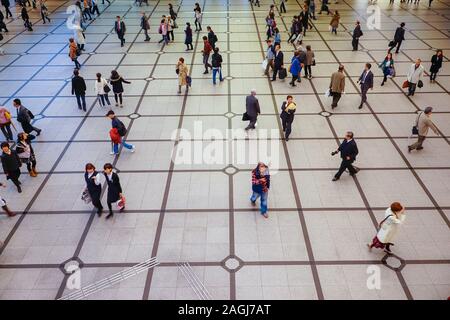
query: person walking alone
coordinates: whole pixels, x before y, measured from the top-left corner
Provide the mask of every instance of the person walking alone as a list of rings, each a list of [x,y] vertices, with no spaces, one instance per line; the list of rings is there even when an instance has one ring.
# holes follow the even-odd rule
[[[366,63],[365,68],[363,72],[359,78],[358,83],[360,84],[361,94],[361,102],[358,108],[362,109],[364,103],[366,103],[367,99],[367,93],[369,89],[373,89],[373,74],[371,70],[371,65],[370,63]]]
[[[115,106],[118,107],[120,102],[120,108],[123,108],[123,98],[122,96],[124,91],[123,87],[123,83],[130,84],[131,82],[124,79],[120,76],[116,70],[111,70],[111,75],[109,81],[113,88],[115,102]]]
[[[273,73],[271,81],[275,81],[276,79],[277,74],[280,70],[284,68],[284,57],[283,53],[280,48],[280,45],[276,45],[275,47],[274,62],[274,66]]]
[[[203,35],[203,39],[204,47],[202,51],[203,59],[203,63],[205,67],[205,72],[204,70],[203,74],[208,74],[208,68],[212,68],[211,64],[208,62],[211,51],[213,50],[211,45],[209,42],[207,37]]]
[[[379,66],[382,70],[383,74],[383,80],[381,84],[382,87],[386,81],[388,76],[393,76],[395,73],[394,65],[394,61],[392,57],[392,53],[388,53],[384,60],[383,61]]]
[[[146,15],[145,12],[141,12],[141,19],[140,24],[141,28],[143,31],[145,36],[145,40],[143,40],[147,42],[150,41],[150,38],[148,34],[148,30],[150,29],[149,19]]]
[[[411,152],[413,150],[423,150],[423,143],[427,136],[429,129],[431,128],[433,132],[437,135],[439,135],[439,131],[438,129],[431,119],[433,107],[427,107],[424,111],[419,113],[417,117],[415,126],[417,130],[418,138],[417,142],[409,146],[408,147],[408,152]]]
[[[107,117],[111,120],[111,124],[113,129],[117,129],[117,133],[119,134],[120,138],[120,142],[125,148],[130,150],[130,152],[134,153],[135,151],[135,146],[126,143],[124,138],[127,133],[127,130],[125,126],[122,121],[117,118],[114,112],[114,111],[111,110],[107,112],[106,117]],[[115,155],[119,153],[119,145],[115,142],[112,147],[111,155]]]
[[[71,89],[72,95],[76,96],[78,107],[78,109],[82,110],[86,112],[86,101],[85,97],[86,89],[86,84],[84,78],[79,75],[79,71],[80,70],[76,69],[73,72],[73,76],[71,81],[72,85],[72,91]]]
[[[332,97],[332,106],[331,104],[332,109],[336,108],[343,92],[344,92],[345,88],[345,81],[344,66],[340,64],[338,71],[334,72],[331,77],[330,86],[330,90]]]
[[[405,33],[405,28],[404,30],[405,24],[406,23],[402,22],[395,32],[394,39],[392,42],[391,40],[388,51],[389,54],[394,47],[397,46],[396,52],[394,53],[399,53],[400,47],[403,41],[404,40],[406,39],[404,37]]]
[[[359,43],[359,39],[362,35],[363,37],[363,32],[361,30],[360,21],[356,21],[355,26],[355,28],[352,35],[352,44],[353,50],[351,51],[357,51],[358,49]]]
[[[47,19],[49,24],[51,21],[49,17],[49,14],[48,9],[45,4],[45,1],[47,0],[40,0],[40,11],[41,17],[43,21],[43,24],[46,24],[46,21]]]
[[[79,63],[77,59],[79,54],[80,54],[80,50],[77,45],[77,44],[74,39],[75,38],[70,38],[69,41],[69,55],[70,59],[74,62],[75,66],[75,69],[79,69],[81,68],[81,64]]]
[[[124,38],[126,31],[126,27],[124,21],[122,21],[120,16],[116,16],[116,20],[115,24],[114,29],[121,43],[121,47],[123,47],[125,42],[125,38]]]
[[[222,64],[223,60],[221,55],[219,53],[219,48],[217,47],[214,48],[214,52],[212,55],[211,61],[213,77],[213,83],[215,86],[216,82],[216,76],[218,72],[219,74],[219,81],[221,82],[224,80],[222,76]]]
[[[256,205],[256,200],[260,197],[260,210],[261,214],[264,218],[268,218],[267,209],[268,211],[268,195],[270,187],[270,175],[269,170],[267,165],[262,162],[259,162],[256,168],[252,170],[252,194],[250,198],[252,205]]]
[[[3,211],[6,213],[8,217],[13,217],[17,214],[13,212],[12,212],[7,205],[6,200],[2,197],[0,197],[0,205]],[[0,187],[1,187],[5,188],[6,186],[5,184],[1,183],[0,182]],[[0,240],[0,248],[1,246],[2,248],[3,244]]]
[[[439,50],[437,50],[435,55],[432,56],[431,61],[431,65],[429,70],[430,72],[430,82],[434,83],[436,78],[437,74],[442,66],[443,60],[443,52],[440,48]]]
[[[356,175],[359,170],[351,164],[356,160],[356,157],[359,153],[356,142],[353,138],[353,132],[349,131],[346,134],[345,138],[339,147],[336,151],[332,152],[332,156],[340,152],[342,160],[340,167],[338,171],[335,175],[332,181],[336,181],[340,179],[340,177],[347,168],[351,176]]]
[[[34,117],[30,110],[29,110],[21,104],[21,100],[17,98],[13,100],[13,105],[16,109],[17,113],[17,121],[21,124],[23,131],[29,134],[33,131],[37,132],[37,136],[39,136],[42,130],[32,125],[31,122]]]
[[[312,66],[315,65],[315,55],[313,50],[312,50],[310,45],[307,45],[306,47],[306,51],[305,70],[305,78],[311,79],[312,77]]]
[[[293,102],[293,97],[289,94],[286,99],[283,103],[281,107],[281,110],[280,117],[282,121],[282,125],[283,131],[285,134],[285,141],[289,141],[289,136],[291,133],[292,129],[292,125],[294,118],[297,105]]]
[[[252,89],[250,95],[246,97],[246,114],[249,121],[249,125],[244,130],[255,129],[255,123],[256,125],[258,115],[261,113],[258,99],[256,97],[256,90]]]
[[[392,242],[397,234],[399,226],[405,221],[405,208],[398,202],[394,202],[387,208],[385,212],[384,219],[380,222],[378,231],[376,236],[373,238],[372,243],[367,244],[369,251],[373,248],[378,248],[383,249],[387,253],[391,253],[390,246],[394,245]]]
[[[1,4],[3,5],[5,9],[6,19],[8,19],[8,15],[11,19],[12,18],[12,14],[9,8],[10,6],[10,1],[8,0],[1,0]]]
[[[407,75],[408,87],[408,92],[407,96],[414,96],[416,89],[417,85],[419,88],[423,85],[422,81],[423,71],[424,73],[424,68],[421,64],[421,59],[417,59],[415,63],[411,65],[409,71]]]
[[[15,126],[14,125],[11,120],[12,118],[11,114],[8,109],[2,106],[1,108],[0,106],[0,128],[5,137],[7,141],[13,141],[13,135],[11,129],[11,125]]]
[[[187,47],[186,51],[193,50],[192,39],[193,41],[192,34],[192,30],[191,26],[189,22],[187,22],[186,25],[186,29],[184,30],[185,34],[185,42],[184,42]]]
[[[182,86],[186,86],[186,94],[188,91],[189,87],[188,78],[189,70],[187,66],[183,57],[180,57],[177,63],[176,68],[176,72],[178,75],[178,94],[181,94],[181,90]]]

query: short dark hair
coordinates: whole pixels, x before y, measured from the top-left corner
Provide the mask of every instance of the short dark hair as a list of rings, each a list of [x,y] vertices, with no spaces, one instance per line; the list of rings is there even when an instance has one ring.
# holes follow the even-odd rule
[[[288,100],[290,98],[294,98],[292,97],[294,96],[288,95],[286,99]]]
[[[203,36],[202,38],[203,40],[207,40],[208,39],[207,36]]]
[[[185,61],[183,57],[180,57],[179,60],[179,62],[180,60],[183,64],[184,62]]]
[[[342,71],[344,70],[344,65],[339,65],[339,69],[337,70]]]
[[[115,114],[113,110],[109,110],[106,115],[107,116],[111,115],[115,115]]]
[[[405,23],[403,22],[399,25],[402,27],[406,26],[405,25]]]
[[[93,169],[91,170],[95,170],[96,169],[94,165],[91,163],[87,163],[85,166],[85,171]]]
[[[3,150],[4,147],[6,147],[10,148],[10,146],[8,142],[2,142],[0,146]]]
[[[425,114],[428,114],[432,112],[433,108],[431,107],[426,107],[424,111]]]
[[[347,131],[347,133],[346,134],[350,136],[352,139],[354,135],[352,131]]]
[[[115,17],[120,19],[122,17],[119,16],[117,16]]]
[[[370,69],[371,69],[371,64],[370,63],[366,63],[367,68]]]
[[[103,167],[105,171],[105,169],[113,169],[113,167],[111,163],[105,163]]]
[[[219,48],[217,47],[214,48],[214,53],[218,53],[219,52]]]
[[[19,134],[18,132],[18,140],[20,141],[24,140],[24,135],[25,133],[24,132],[20,132]]]
[[[78,69],[74,69],[73,74],[76,76],[80,75],[79,74],[79,70]]]
[[[14,103],[20,105],[21,105],[21,100],[17,98],[13,100]]]

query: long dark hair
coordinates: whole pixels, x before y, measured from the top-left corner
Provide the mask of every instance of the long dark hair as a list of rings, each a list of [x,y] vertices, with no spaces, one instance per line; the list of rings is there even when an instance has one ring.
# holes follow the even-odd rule
[[[112,70],[111,73],[111,79],[116,79],[120,78],[120,76],[116,70]]]
[[[97,79],[97,82],[101,82],[101,73],[97,73],[96,75]]]

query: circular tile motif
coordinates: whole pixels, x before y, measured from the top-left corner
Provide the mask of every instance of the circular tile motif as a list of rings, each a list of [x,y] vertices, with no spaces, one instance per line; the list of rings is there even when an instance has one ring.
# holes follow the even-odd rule
[[[233,166],[229,166],[225,168],[224,171],[225,173],[229,175],[233,175],[237,173],[238,171],[239,170],[235,167]]]
[[[141,117],[141,115],[137,113],[133,113],[127,116],[131,119],[136,119],[140,117]]]
[[[152,81],[156,79],[153,77],[149,77],[144,80],[148,81]]]
[[[232,112],[228,112],[224,114],[224,116],[231,119],[232,118],[236,115],[236,114]]]
[[[240,261],[234,258],[230,258],[225,261],[225,265],[228,269],[232,270],[236,270],[240,265]]]
[[[329,117],[333,114],[327,111],[323,111],[318,114],[324,117]]]
[[[224,79],[228,80],[232,80],[235,79],[231,76],[227,76],[225,77],[224,78]]]

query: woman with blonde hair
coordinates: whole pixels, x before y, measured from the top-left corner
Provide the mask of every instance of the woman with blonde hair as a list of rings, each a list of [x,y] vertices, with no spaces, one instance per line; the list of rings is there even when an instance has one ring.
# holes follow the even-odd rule
[[[188,75],[189,71],[187,66],[184,62],[184,58],[180,57],[178,62],[176,66],[176,72],[178,75],[178,94],[181,94],[181,90],[182,86],[186,86],[186,92],[188,92],[189,82],[189,77]]]

